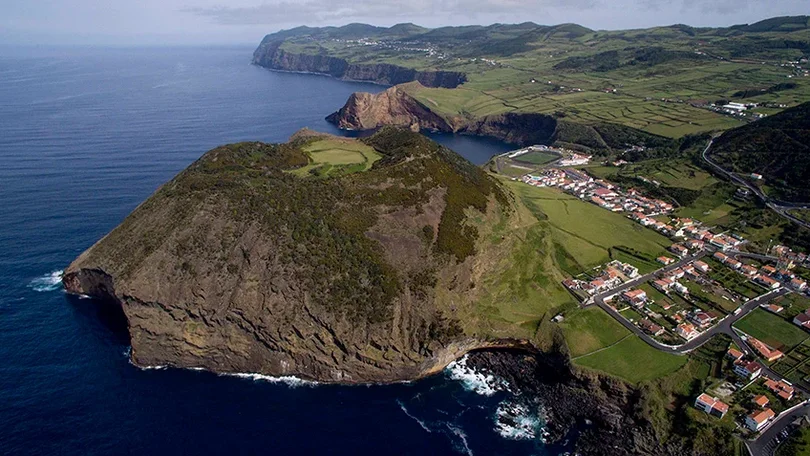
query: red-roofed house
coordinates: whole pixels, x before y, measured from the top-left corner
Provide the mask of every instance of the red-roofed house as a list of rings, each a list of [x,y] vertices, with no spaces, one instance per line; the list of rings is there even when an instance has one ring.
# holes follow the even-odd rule
[[[800,279],[796,278],[793,278],[790,283],[791,287],[799,291],[803,291],[807,288],[806,282]]]
[[[749,336],[746,342],[755,350],[765,359],[769,362],[772,362],[780,358],[785,355],[779,350],[773,348],[761,341],[757,339]]]
[[[754,280],[767,288],[774,289],[779,288],[781,284],[776,280],[766,275],[758,275]]]
[[[806,329],[810,329],[810,309],[806,311],[795,316],[793,320],[792,319],[793,323]]]
[[[721,418],[725,415],[728,410],[729,406],[718,399],[710,396],[704,393],[702,393],[697,397],[694,405],[698,409],[703,411],[708,414]]]
[[[759,411],[753,412],[746,417],[746,426],[752,431],[757,432],[763,428],[769,421],[775,417],[775,413],[769,408]]]
[[[762,367],[759,363],[752,361],[751,362],[742,360],[738,360],[735,364],[734,368],[734,372],[738,375],[750,380],[757,378],[761,373]]]
[[[657,260],[658,262],[665,265],[668,265],[674,262],[675,261],[671,258],[663,256],[661,256],[657,258]]]
[[[709,271],[709,267],[707,263],[698,260],[693,263],[696,269],[699,270],[704,273]]]
[[[690,340],[695,337],[699,335],[699,333],[691,323],[680,323],[676,328],[676,333],[685,339]]]
[[[687,248],[680,244],[674,244],[670,246],[670,251],[682,258],[688,256],[689,252],[688,248]]]
[[[769,399],[764,395],[759,395],[755,397],[754,396],[753,401],[754,403],[761,408],[763,408],[767,407],[769,403]]]
[[[735,361],[739,360],[743,357],[743,353],[737,349],[731,348],[726,352],[726,357],[727,357]]]

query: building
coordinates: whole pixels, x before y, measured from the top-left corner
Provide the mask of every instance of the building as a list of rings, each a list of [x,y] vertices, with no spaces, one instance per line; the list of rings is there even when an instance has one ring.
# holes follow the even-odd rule
[[[764,395],[759,395],[753,398],[753,402],[760,408],[764,409],[765,408],[769,405],[769,399]]]
[[[762,274],[769,275],[773,275],[777,272],[776,268],[770,265],[765,265],[760,270]]]
[[[713,257],[722,263],[724,263],[727,261],[728,257],[727,255],[721,252],[715,252],[713,255]]]
[[[706,413],[719,418],[723,418],[728,410],[729,406],[718,399],[710,396],[704,393],[702,393],[696,398],[694,406],[698,409],[703,411]]]
[[[788,382],[784,380],[775,381],[768,378],[763,385],[779,397],[785,401],[790,401],[793,397],[795,393],[795,390],[792,385]]]
[[[793,323],[797,325],[806,329],[810,330],[810,308],[808,310],[795,316],[793,320],[792,319]]]
[[[693,263],[694,267],[698,270],[705,273],[709,271],[709,267],[707,263],[698,260]]]
[[[736,259],[730,258],[726,261],[726,265],[733,269],[740,269],[742,265],[742,263]]]
[[[760,411],[755,411],[750,414],[746,418],[745,424],[751,431],[756,432],[760,431],[767,423],[775,417],[775,414],[772,409],[768,408]]]
[[[804,291],[807,287],[806,282],[802,280],[797,278],[793,278],[790,283],[791,287],[799,291]]]
[[[676,328],[675,332],[686,340],[690,340],[699,335],[699,332],[695,328],[693,324],[689,323],[680,323]]]
[[[657,258],[657,260],[658,262],[664,265],[668,265],[674,262],[675,261],[671,258],[663,256],[661,256]]]
[[[665,332],[664,328],[657,324],[646,318],[638,323],[641,328],[646,332],[654,336],[659,336]]]
[[[780,358],[785,355],[779,350],[773,348],[762,342],[757,339],[752,337],[747,338],[746,343],[752,347],[756,351],[760,354],[762,358],[763,358],[769,362],[772,362]]]
[[[647,296],[645,291],[638,289],[632,289],[634,290],[629,290],[622,293],[622,298],[627,302],[635,306],[640,307],[644,305],[647,300]]]
[[[726,352],[726,357],[727,357],[735,361],[739,360],[743,357],[743,353],[737,349],[731,348]]]
[[[772,312],[770,313],[778,314],[782,312],[784,308],[775,304],[760,304],[760,307],[767,311]]]
[[[754,280],[767,288],[772,289],[776,289],[781,286],[780,282],[766,275],[758,275]]]
[[[752,380],[758,377],[761,373],[762,367],[759,363],[754,361],[750,361],[738,360],[734,366],[734,373],[748,380]]]
[[[670,246],[670,251],[682,258],[688,256],[689,252],[688,248],[680,244],[674,244]]]
[[[668,293],[668,291],[672,286],[675,282],[669,278],[665,278],[661,279],[658,279],[652,282],[653,287],[665,293]]]
[[[690,318],[690,320],[700,327],[705,328],[711,325],[715,318],[707,313],[701,311],[699,312],[695,312]]]
[[[756,276],[758,272],[757,268],[753,266],[749,265],[743,265],[741,268],[741,272],[747,276],[752,277]]]

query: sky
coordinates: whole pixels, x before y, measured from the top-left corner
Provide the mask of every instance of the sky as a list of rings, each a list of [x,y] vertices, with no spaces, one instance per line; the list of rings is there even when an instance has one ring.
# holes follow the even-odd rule
[[[753,22],[773,16],[810,14],[810,0],[232,0],[226,2],[222,0],[0,0],[0,44],[180,45],[193,44],[256,44],[265,34],[299,25],[320,26],[361,22],[385,26],[408,22],[430,27],[450,25],[533,22],[548,25],[571,22],[595,29],[627,29],[682,23],[695,26],[724,26]]]

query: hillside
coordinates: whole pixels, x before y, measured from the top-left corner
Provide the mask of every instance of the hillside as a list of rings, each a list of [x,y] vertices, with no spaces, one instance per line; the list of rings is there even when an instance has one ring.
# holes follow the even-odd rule
[[[810,201],[810,188],[806,179],[810,174],[810,102],[808,102],[746,126],[727,131],[715,141],[711,155],[721,165],[736,172],[762,174],[772,196],[789,201]]]
[[[542,267],[549,257],[534,244],[518,242],[525,232],[507,229],[523,217],[507,191],[492,178],[451,151],[415,133],[387,128],[361,142],[303,131],[286,144],[241,143],[213,149],[157,191],[115,229],[67,267],[64,282],[68,291],[118,301],[129,321],[133,362],[139,365],[167,365],[204,368],[219,372],[254,372],[271,375],[294,375],[326,382],[385,382],[417,378],[442,367],[471,348],[505,344],[512,338],[533,340],[536,326],[548,310],[569,300],[553,267]],[[510,300],[510,309],[523,309],[522,319],[534,312],[534,323],[522,326],[511,323],[508,311],[492,296],[522,279],[519,274],[503,277],[509,270],[501,264],[517,251],[523,264],[546,275],[550,287]]]
[[[339,27],[312,28],[302,27],[267,35],[255,51],[253,63],[273,69],[322,73],[345,79],[372,81],[392,86],[418,80],[422,85],[403,88],[414,98],[442,118],[456,117],[479,120],[487,116],[515,113],[543,114],[590,126],[607,122],[671,138],[738,127],[762,115],[772,115],[784,108],[810,100],[810,85],[806,60],[810,55],[810,30],[807,16],[772,18],[758,23],[720,28],[698,28],[680,24],[646,29],[609,31],[593,30],[575,24],[541,25],[532,22],[428,29],[407,23],[388,28],[356,24]],[[741,116],[726,112],[712,104],[740,99],[761,105]]]

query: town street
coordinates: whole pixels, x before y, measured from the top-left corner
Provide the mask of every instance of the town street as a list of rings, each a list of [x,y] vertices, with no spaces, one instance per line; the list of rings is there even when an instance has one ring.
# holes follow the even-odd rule
[[[799,417],[806,416],[810,413],[810,402],[804,402],[797,407],[790,411],[780,414],[777,418],[757,439],[745,442],[749,452],[752,456],[772,456],[779,444],[776,440],[780,433],[786,429]]]

